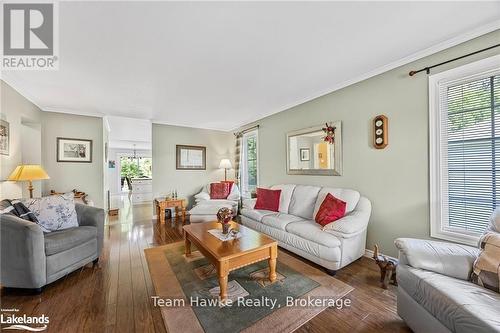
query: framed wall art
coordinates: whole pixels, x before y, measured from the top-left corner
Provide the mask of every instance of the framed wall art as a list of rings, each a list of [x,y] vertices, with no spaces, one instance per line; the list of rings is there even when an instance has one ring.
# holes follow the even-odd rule
[[[303,161],[310,161],[310,149],[308,148],[301,148],[300,151],[300,160]]]
[[[200,146],[180,145],[176,145],[176,170],[206,170],[206,147]]]
[[[57,137],[57,162],[65,162],[88,163],[92,163],[92,140],[83,139],[65,138]]]
[[[3,120],[0,120],[0,154],[5,155],[9,155],[10,149],[10,126],[8,122]]]

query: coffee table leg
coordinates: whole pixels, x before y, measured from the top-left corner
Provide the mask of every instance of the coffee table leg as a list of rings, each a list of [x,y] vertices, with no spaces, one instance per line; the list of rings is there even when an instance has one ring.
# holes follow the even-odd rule
[[[226,262],[220,262],[218,266],[218,274],[220,290],[220,300],[223,301],[228,298],[227,297],[227,293],[228,275],[228,263]]]
[[[272,283],[273,282],[276,280],[277,276],[276,271],[277,251],[277,250],[276,246],[274,246],[270,248],[269,268],[269,279]]]
[[[186,232],[185,237],[185,255],[187,256],[191,255],[191,242],[188,237],[188,235]]]

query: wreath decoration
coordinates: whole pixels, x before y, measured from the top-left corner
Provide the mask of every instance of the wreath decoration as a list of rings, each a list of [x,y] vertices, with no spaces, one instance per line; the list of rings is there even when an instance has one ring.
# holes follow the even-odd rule
[[[323,128],[322,129],[325,135],[323,138],[324,141],[329,143],[330,144],[334,144],[335,140],[335,130],[336,128],[334,126],[330,125],[327,123],[325,123],[325,127]]]

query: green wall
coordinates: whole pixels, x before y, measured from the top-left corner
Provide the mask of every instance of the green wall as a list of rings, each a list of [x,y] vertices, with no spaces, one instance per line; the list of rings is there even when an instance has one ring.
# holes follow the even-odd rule
[[[497,43],[500,39],[500,30],[491,33],[355,84],[245,126],[260,124],[259,135],[259,173],[260,185],[265,186],[281,183],[292,183],[351,188],[356,189],[372,201],[373,209],[368,231],[367,248],[372,249],[374,244],[378,243],[383,253],[393,256],[398,255],[392,241],[398,237],[429,238],[430,232],[429,222],[428,105],[428,80],[425,72],[411,78],[407,74],[410,70],[417,69],[447,60]],[[338,177],[328,176],[295,176],[286,174],[286,132],[338,120],[342,121],[343,139],[343,175]],[[377,150],[372,147],[372,133],[371,124],[373,117],[384,113],[389,119],[389,146],[383,150]],[[500,53],[499,48],[434,69],[433,73],[445,70]],[[371,53],[367,50],[366,57]]]
[[[153,124],[152,131],[153,180],[153,193],[155,197],[169,194],[172,190],[177,190],[179,197],[188,198],[190,208],[194,202],[193,196],[199,192],[208,183],[224,179],[224,171],[218,168],[221,159],[228,158],[232,161],[234,160],[235,138],[233,134],[229,132],[211,130],[158,124]],[[206,147],[206,170],[176,170],[176,145],[189,145],[202,146]],[[234,179],[234,173],[232,169],[228,174],[228,179]]]
[[[43,162],[45,169],[51,178],[48,180],[43,181],[43,194],[48,195],[52,189],[58,192],[68,192],[74,189],[87,193],[96,206],[100,208],[105,208],[104,185],[104,179],[103,142],[103,119],[98,117],[84,116],[51,112],[42,112],[42,140]],[[84,139],[88,139],[92,140],[92,163],[79,163],[57,162],[57,137]]]
[[[40,129],[41,123],[42,111],[35,105],[2,80],[0,80],[0,119],[9,123],[10,135],[10,150],[8,155],[0,155],[0,199],[11,199],[25,197],[29,197],[28,186],[27,182],[16,182],[4,181],[17,166],[21,164],[41,164],[41,153],[42,153],[40,141],[41,133]],[[40,196],[41,192],[41,181],[33,182],[35,196]]]

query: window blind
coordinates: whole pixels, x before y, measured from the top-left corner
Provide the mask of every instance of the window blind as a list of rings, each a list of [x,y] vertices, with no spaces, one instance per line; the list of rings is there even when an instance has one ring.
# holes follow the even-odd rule
[[[452,229],[471,234],[481,234],[488,225],[491,212],[499,205],[498,191],[500,184],[500,76],[492,75],[465,82],[454,83],[440,87],[441,139],[441,182],[443,211],[447,221],[443,227],[447,229]]]

